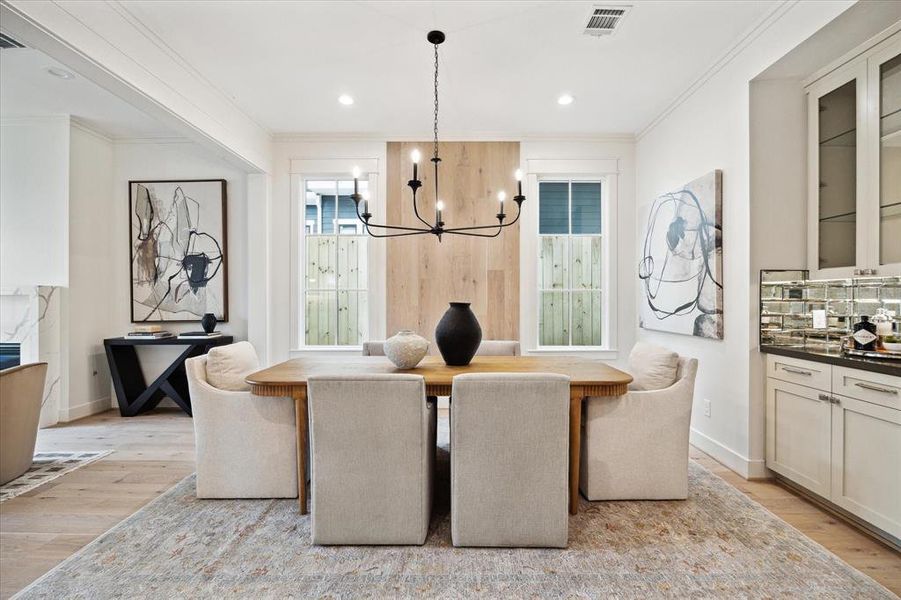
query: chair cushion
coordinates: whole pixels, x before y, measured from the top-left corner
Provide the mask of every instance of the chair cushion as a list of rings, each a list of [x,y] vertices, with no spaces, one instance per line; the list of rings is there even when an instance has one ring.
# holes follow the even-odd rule
[[[259,369],[259,361],[254,348],[249,342],[243,341],[236,343],[212,348],[208,351],[206,369],[208,383],[216,388],[231,391],[250,391],[250,386],[244,380],[251,373]]]
[[[672,385],[676,380],[679,361],[679,357],[677,353],[656,345],[639,342],[633,347],[629,357],[629,368],[634,380],[629,389],[640,391],[647,391],[663,389]]]

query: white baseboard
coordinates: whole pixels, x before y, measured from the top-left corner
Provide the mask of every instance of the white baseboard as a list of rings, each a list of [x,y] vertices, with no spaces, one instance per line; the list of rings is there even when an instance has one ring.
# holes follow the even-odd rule
[[[110,396],[70,407],[66,409],[61,409],[59,415],[59,422],[69,422],[108,410],[112,407]]]
[[[750,459],[695,429],[691,427],[690,434],[690,443],[709,455],[719,462],[745,479],[760,479],[769,477],[765,464],[763,459]]]

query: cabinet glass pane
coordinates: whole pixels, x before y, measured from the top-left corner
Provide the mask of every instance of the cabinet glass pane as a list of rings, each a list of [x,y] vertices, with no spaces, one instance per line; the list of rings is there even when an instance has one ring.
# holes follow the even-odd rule
[[[819,147],[819,268],[848,267],[856,264],[856,169],[857,147],[856,114],[856,79],[846,84],[821,97],[819,103],[818,141]]]
[[[879,217],[880,264],[901,263],[901,54],[881,65],[880,72],[880,199]]]

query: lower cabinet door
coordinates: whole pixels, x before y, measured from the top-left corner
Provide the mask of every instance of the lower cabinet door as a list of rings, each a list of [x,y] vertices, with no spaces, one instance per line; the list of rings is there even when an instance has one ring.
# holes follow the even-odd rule
[[[894,536],[901,538],[901,411],[842,396],[835,396],[836,402],[832,407],[833,444],[831,501]]]
[[[830,442],[832,412],[828,394],[818,390],[768,377],[767,384],[766,428],[766,463],[767,467],[815,493],[827,498],[830,494],[831,462]]]

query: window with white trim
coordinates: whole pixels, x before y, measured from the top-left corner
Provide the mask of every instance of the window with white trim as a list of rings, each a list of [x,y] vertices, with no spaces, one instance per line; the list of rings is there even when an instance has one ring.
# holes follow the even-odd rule
[[[605,262],[603,238],[603,225],[605,184],[603,179],[583,179],[555,178],[539,180],[538,185],[539,223],[538,326],[538,347],[605,347],[606,333],[603,329],[606,320],[607,302],[603,295],[611,292],[602,288],[607,268]]]
[[[303,346],[359,346],[368,336],[368,237],[356,216],[356,209],[352,199],[353,179],[307,178],[303,182],[301,227],[302,231],[303,265],[300,306]],[[359,192],[365,195],[368,190],[368,181],[361,180]]]

